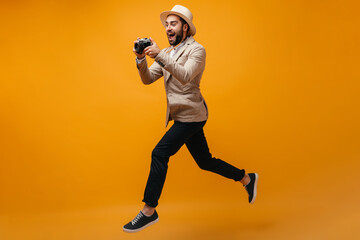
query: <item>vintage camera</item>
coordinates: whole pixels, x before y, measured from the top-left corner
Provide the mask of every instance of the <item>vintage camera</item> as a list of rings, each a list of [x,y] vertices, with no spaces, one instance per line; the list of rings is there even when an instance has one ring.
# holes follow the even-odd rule
[[[152,45],[151,41],[149,40],[151,39],[145,38],[141,38],[143,39],[138,39],[140,40],[136,43],[135,44],[134,48],[137,53],[140,54],[142,53],[145,48]]]

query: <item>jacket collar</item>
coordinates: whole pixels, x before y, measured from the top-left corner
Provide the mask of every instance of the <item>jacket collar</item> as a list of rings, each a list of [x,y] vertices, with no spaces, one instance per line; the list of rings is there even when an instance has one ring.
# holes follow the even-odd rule
[[[184,47],[183,45],[180,50],[175,54],[174,59],[176,61],[177,61],[179,57],[180,57],[187,47],[188,46],[195,41],[193,37],[194,36],[189,36],[185,41]]]
[[[187,47],[195,41],[193,37],[191,36],[189,36],[185,41],[184,47],[183,45],[180,50],[174,55],[173,59],[174,59],[176,62],[179,58],[183,53]],[[166,71],[166,75],[165,73],[164,76],[165,82],[168,82],[168,78],[169,79],[171,75]],[[166,51],[172,48],[170,47],[172,46],[168,47],[165,51]]]

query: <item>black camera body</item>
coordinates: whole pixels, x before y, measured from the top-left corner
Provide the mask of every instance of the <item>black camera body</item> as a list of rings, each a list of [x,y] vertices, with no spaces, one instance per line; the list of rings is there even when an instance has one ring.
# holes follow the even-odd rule
[[[137,53],[140,54],[142,53],[145,48],[152,45],[152,44],[149,38],[141,38],[143,39],[139,39],[137,43],[136,42],[134,48]]]

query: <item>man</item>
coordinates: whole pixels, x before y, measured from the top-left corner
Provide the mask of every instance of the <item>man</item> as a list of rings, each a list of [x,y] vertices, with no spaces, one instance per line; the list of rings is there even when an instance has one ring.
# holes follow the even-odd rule
[[[195,41],[193,37],[196,33],[196,29],[192,22],[192,13],[185,7],[176,4],[172,10],[161,13],[160,17],[162,23],[165,27],[170,47],[161,50],[155,42],[150,38],[152,45],[145,48],[143,53],[139,54],[135,51],[137,66],[143,84],[150,84],[163,76],[164,78],[167,100],[166,126],[171,119],[175,122],[156,146],[152,153],[151,167],[143,199],[144,207],[134,219],[122,228],[127,232],[136,232],[157,222],[159,218],[155,210],[165,181],[169,158],[173,155],[185,144],[194,159],[201,169],[208,170],[242,183],[249,194],[249,203],[253,203],[256,199],[258,175],[254,173],[245,174],[245,172],[219,159],[212,157],[204,135],[203,129],[208,117],[208,109],[199,87],[203,72],[205,68],[205,59],[206,55],[204,47]],[[148,69],[145,55],[156,60]]]

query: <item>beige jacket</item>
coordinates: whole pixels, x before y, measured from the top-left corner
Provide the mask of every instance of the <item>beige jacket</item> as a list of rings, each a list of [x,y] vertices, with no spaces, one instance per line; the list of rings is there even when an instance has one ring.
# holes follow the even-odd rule
[[[148,68],[146,60],[143,61],[137,65],[141,79],[144,84],[150,84],[154,82],[158,79],[163,76],[167,99],[167,110],[165,127],[167,126],[169,121],[172,120],[183,122],[199,122],[207,120],[208,116],[207,106],[199,88],[202,75],[205,68],[205,63],[206,53],[204,47],[195,41],[193,37],[186,38],[184,46],[171,58],[167,52],[170,48],[163,49],[157,56],[154,63]]]

